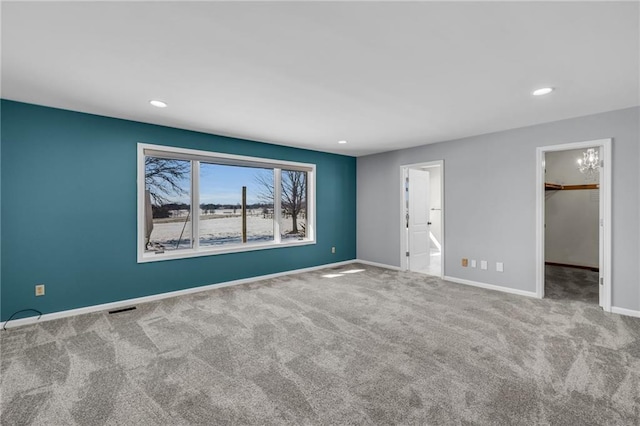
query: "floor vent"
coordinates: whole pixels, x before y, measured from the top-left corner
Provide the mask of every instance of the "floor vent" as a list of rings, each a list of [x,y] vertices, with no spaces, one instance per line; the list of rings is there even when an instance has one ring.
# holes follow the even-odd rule
[[[120,309],[109,311],[107,312],[110,314],[114,314],[129,311],[134,310],[137,308],[134,306],[130,307],[128,307]]]

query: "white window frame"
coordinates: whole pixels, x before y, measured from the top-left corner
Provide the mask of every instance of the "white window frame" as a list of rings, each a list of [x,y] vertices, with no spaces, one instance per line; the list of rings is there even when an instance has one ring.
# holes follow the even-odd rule
[[[294,162],[190,149],[143,143],[138,143],[137,168],[137,262],[142,263],[232,253],[244,252],[268,249],[316,244],[315,219],[315,176],[316,164]],[[191,174],[191,209],[197,213],[200,204],[199,195],[199,166],[201,161],[217,164],[270,168],[274,170],[274,241],[235,245],[224,247],[199,247],[199,214],[192,214],[192,248],[158,253],[145,251],[145,156],[157,156],[174,159],[183,159],[192,161]],[[305,239],[300,240],[282,240],[280,231],[281,195],[281,169],[307,171],[307,219]]]

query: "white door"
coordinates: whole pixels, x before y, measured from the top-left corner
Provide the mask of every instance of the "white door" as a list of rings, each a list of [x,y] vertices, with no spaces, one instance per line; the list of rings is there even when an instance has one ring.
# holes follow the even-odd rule
[[[430,184],[428,171],[409,169],[409,181],[408,185],[409,191],[408,203],[409,225],[408,234],[409,268],[412,271],[420,271],[425,272],[428,268],[430,264],[430,257],[431,245],[429,227],[429,215],[430,211],[429,200],[429,190]]]
[[[601,189],[598,189],[599,205],[599,278],[598,282],[599,290],[599,306],[604,308],[606,295],[605,292],[605,287],[603,282],[605,273],[605,268],[610,266],[604,264],[605,255],[604,246],[604,228],[603,223],[605,206],[604,197],[601,196]],[[604,173],[599,173],[598,183],[602,189],[602,182],[601,178]],[[603,158],[603,150],[599,148],[599,158]]]

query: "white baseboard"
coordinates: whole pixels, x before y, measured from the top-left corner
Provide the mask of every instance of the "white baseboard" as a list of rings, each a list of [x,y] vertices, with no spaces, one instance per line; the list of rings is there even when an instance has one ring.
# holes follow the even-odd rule
[[[632,310],[630,309],[613,306],[611,308],[611,312],[617,314],[640,318],[640,311],[636,310]]]
[[[334,263],[264,275],[220,283],[201,286],[180,290],[146,296],[79,308],[51,313],[44,314],[39,318],[35,316],[11,320],[5,327],[10,328],[32,324],[40,322],[95,312],[115,309],[153,301],[226,287],[249,283],[269,279],[295,274],[309,272],[321,269],[338,267],[355,263],[356,259]],[[4,327],[6,322],[0,322],[0,329]]]
[[[372,266],[399,271],[402,271],[402,268],[395,266],[381,263],[364,260],[360,259],[357,259],[352,262],[357,263],[359,263]]]
[[[152,295],[74,309],[45,314],[39,318],[35,316],[12,320],[6,325],[7,329],[51,320],[107,310],[111,310],[148,302],[220,288],[255,282],[263,280],[328,268],[333,268],[358,263],[392,270],[401,271],[400,267],[358,259],[345,261],[265,275],[208,285]],[[530,297],[537,297],[536,293],[453,277],[445,276],[444,280],[456,283]],[[640,311],[612,306],[611,313],[635,317],[640,317]],[[0,322],[0,328],[5,327],[5,322]]]
[[[463,279],[449,276],[445,276],[443,280],[452,282],[476,287],[508,293],[529,297],[538,298],[536,292],[527,291],[516,289],[485,283]]]

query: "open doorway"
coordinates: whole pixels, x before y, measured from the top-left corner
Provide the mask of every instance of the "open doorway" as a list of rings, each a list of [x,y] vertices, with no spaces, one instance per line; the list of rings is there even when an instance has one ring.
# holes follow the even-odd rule
[[[443,191],[444,185],[443,160],[431,162],[401,166],[401,265],[403,269],[439,277],[444,277],[444,232]]]
[[[609,312],[611,307],[610,268],[611,251],[610,238],[611,150],[610,139],[538,148],[537,211],[538,222],[537,233],[538,262],[537,281],[537,296],[557,299],[574,300],[597,304]]]
[[[599,191],[599,164],[595,167],[583,167],[582,172],[577,165],[577,160],[582,161],[585,155],[589,155],[593,162],[599,162],[600,150],[597,146],[586,149],[546,152],[545,157],[545,297],[563,300],[576,300],[595,304],[599,304]]]

